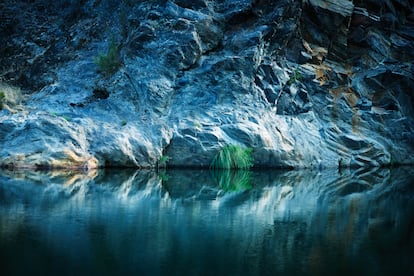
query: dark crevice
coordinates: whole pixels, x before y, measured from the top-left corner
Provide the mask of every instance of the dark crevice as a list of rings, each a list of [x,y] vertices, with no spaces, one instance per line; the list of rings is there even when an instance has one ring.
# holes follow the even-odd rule
[[[97,98],[98,99],[107,99],[109,97],[110,93],[104,88],[95,88],[93,91],[93,97]]]
[[[254,13],[252,9],[251,8],[246,10],[245,10],[232,14],[226,21],[225,26],[229,29],[236,28],[234,27],[241,26],[239,27],[246,26],[252,26],[251,22],[258,20],[258,16]]]

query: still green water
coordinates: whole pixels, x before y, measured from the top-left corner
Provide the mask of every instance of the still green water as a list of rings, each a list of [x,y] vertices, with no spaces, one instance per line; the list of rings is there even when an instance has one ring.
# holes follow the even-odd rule
[[[414,168],[369,169],[333,171],[267,171],[213,174],[209,171],[171,170],[160,173],[149,171],[114,170],[83,172],[64,171],[42,172],[22,171],[16,172],[0,171],[0,275],[414,275]]]

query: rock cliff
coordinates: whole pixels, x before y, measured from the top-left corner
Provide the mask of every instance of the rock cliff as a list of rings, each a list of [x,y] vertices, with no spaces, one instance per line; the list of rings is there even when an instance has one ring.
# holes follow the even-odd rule
[[[313,167],[378,166],[414,163],[414,6],[410,0],[342,0],[283,0],[275,1],[253,0],[228,0],[110,1],[102,0],[20,1],[5,0],[0,3],[0,163],[1,167],[62,168],[127,166],[132,167],[155,167],[163,157],[168,157],[168,165],[176,167],[208,167],[215,154],[226,144],[252,148],[255,167]]]

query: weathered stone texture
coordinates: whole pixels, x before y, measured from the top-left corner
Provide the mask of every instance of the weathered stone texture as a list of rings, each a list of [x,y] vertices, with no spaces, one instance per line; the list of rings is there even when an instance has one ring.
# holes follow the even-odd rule
[[[3,1],[0,5],[0,81],[22,89],[26,101],[9,101],[0,112],[0,165],[10,167],[81,167],[114,166],[154,167],[162,156],[170,156],[168,165],[208,167],[213,157],[223,145],[232,144],[252,148],[256,167],[306,167],[377,166],[414,163],[414,157],[414,66],[414,11],[411,1],[336,1],[332,0],[280,1],[243,0],[237,1],[88,1],[58,1],[52,5],[46,5],[46,1],[37,0],[30,4],[23,1]],[[115,74],[109,76],[99,73],[96,57],[107,52],[111,41],[115,41],[121,63]]]

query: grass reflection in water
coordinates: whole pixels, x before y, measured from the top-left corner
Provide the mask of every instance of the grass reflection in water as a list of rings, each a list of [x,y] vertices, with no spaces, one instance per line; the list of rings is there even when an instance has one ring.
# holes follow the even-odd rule
[[[230,170],[206,171],[167,170],[168,178],[161,178],[153,171],[98,171],[91,173],[75,172],[60,174],[56,172],[0,172],[0,243],[1,275],[199,275],[409,275],[414,273],[414,203],[414,168],[326,171],[234,171]]]
[[[237,192],[252,189],[252,172],[247,170],[212,170],[212,176],[217,183],[219,188],[225,192]]]

